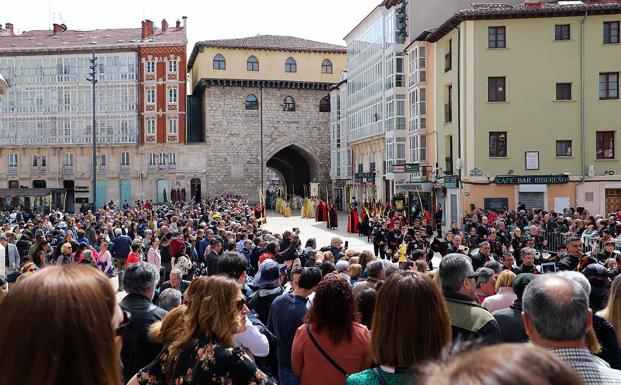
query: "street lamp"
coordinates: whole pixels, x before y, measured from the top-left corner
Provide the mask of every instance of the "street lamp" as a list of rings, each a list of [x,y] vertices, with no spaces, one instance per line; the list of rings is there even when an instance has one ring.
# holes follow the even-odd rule
[[[97,81],[96,77],[97,69],[97,58],[95,55],[95,50],[93,49],[92,53],[92,57],[93,58],[89,59],[90,65],[90,73],[89,71],[90,78],[85,79],[92,84],[92,171],[91,194],[92,198],[91,203],[92,203],[93,213],[96,209],[96,107],[95,105],[96,101],[96,97],[95,88]]]

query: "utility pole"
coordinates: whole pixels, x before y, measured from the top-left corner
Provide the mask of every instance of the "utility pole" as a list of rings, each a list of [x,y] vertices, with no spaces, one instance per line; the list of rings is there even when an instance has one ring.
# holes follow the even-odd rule
[[[92,86],[92,164],[91,201],[93,212],[96,210],[96,169],[97,165],[96,142],[96,88],[97,78],[96,80],[97,72],[97,58],[95,55],[95,51],[93,48],[91,60],[89,58],[90,64],[90,73],[89,71],[90,78],[87,78],[87,81],[91,82]]]

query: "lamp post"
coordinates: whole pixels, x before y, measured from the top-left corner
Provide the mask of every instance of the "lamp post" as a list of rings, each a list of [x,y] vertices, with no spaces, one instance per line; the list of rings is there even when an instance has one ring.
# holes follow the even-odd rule
[[[89,65],[90,71],[89,73],[90,77],[86,79],[92,84],[92,170],[91,193],[92,198],[91,200],[93,212],[96,210],[96,162],[97,159],[96,150],[96,94],[95,89],[97,81],[96,77],[97,69],[97,58],[95,55],[95,51],[93,48],[91,60],[89,58],[90,66]]]

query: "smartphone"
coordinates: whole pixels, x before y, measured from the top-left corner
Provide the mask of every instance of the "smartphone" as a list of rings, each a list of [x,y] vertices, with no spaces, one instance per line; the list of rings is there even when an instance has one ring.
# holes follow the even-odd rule
[[[552,274],[557,272],[557,267],[555,262],[551,262],[547,263],[542,263],[541,266],[541,272],[544,274],[552,273]]]
[[[344,246],[346,250],[348,248],[349,242],[350,241],[345,241],[345,246]]]

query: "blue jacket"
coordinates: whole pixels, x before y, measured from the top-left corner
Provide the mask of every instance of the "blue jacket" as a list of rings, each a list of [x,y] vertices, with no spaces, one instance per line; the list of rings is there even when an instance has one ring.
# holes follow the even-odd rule
[[[113,257],[119,259],[126,259],[129,254],[131,250],[131,245],[132,241],[130,237],[126,235],[120,235],[120,236],[112,240],[113,246],[110,251]]]

